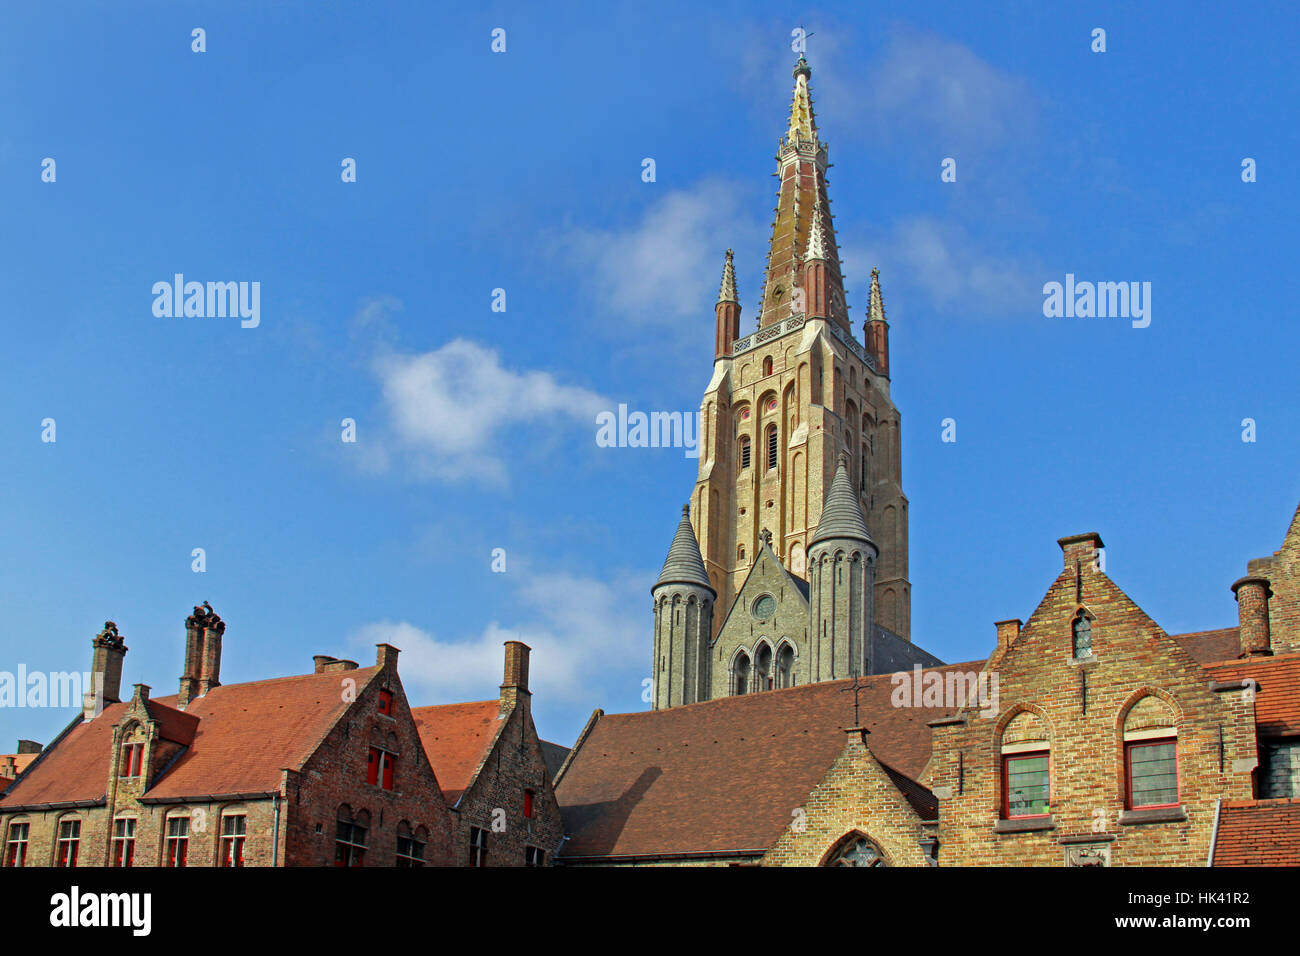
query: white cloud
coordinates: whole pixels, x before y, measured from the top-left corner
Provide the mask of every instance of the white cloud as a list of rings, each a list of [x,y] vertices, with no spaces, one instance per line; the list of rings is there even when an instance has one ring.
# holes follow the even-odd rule
[[[881,240],[866,247],[847,246],[841,251],[848,275],[862,275],[878,265],[888,312],[890,284],[898,283],[914,289],[934,306],[961,314],[980,313],[1014,313],[1041,305],[1041,276],[1022,260],[990,251],[961,227],[928,217],[909,217],[898,221]]]
[[[433,351],[420,354],[382,353],[373,363],[388,416],[389,433],[371,464],[383,468],[391,457],[403,457],[423,476],[449,481],[472,479],[504,482],[507,473],[499,452],[503,445],[501,432],[514,425],[533,422],[579,425],[594,432],[596,413],[613,406],[610,401],[585,388],[560,384],[550,373],[539,371],[516,371],[502,367],[497,351],[459,337]]]
[[[413,705],[493,698],[502,679],[504,641],[519,640],[531,647],[530,687],[540,707],[557,709],[590,708],[604,704],[610,682],[621,680],[637,691],[648,667],[648,636],[650,629],[649,576],[625,576],[608,582],[561,573],[530,575],[526,569],[511,570],[508,576],[521,582],[516,590],[529,620],[511,625],[490,621],[479,634],[455,640],[431,633],[407,622],[380,621],[364,626],[350,640],[357,645],[389,643],[401,649],[400,673]]]
[[[808,42],[814,100],[819,125],[828,130],[830,139],[923,139],[934,149],[971,152],[1007,145],[1031,131],[1042,104],[1025,79],[987,62],[962,43],[897,24],[885,31],[883,43],[874,51],[850,29],[827,23],[816,25]],[[770,117],[778,82],[784,90],[786,107],[792,83],[790,72],[796,56],[762,32],[744,46],[739,70],[746,92],[762,100],[754,105]]]
[[[630,227],[606,229],[575,229],[559,241],[558,248],[572,264],[576,261],[602,307],[616,313],[620,320],[669,325],[684,317],[706,317],[718,290],[725,250],[760,233],[741,191],[734,185],[714,179],[686,189],[671,190],[652,202],[644,211],[639,221]],[[754,271],[761,267],[761,261],[749,264]]]

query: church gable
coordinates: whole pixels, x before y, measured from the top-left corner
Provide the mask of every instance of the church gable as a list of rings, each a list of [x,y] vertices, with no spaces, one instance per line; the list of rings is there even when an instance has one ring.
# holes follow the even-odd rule
[[[798,685],[809,682],[801,663],[806,641],[808,614],[807,584],[787,571],[768,544],[764,543],[712,646],[713,676],[712,696],[716,698]]]
[[[863,728],[848,728],[842,753],[801,807],[794,811],[790,825],[762,859],[763,865],[804,866],[924,866],[933,864],[934,832],[937,827],[937,807],[932,795],[926,788],[879,762],[869,749],[870,737]]]

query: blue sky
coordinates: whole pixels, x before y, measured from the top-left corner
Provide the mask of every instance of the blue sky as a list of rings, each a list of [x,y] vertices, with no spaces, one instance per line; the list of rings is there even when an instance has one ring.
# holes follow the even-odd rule
[[[751,329],[774,196],[773,153],[789,109],[792,27],[805,25],[817,118],[834,164],[829,182],[856,327],[864,317],[869,268],[879,266],[891,329],[893,396],[903,416],[903,485],[910,499],[914,639],[948,661],[983,658],[993,646],[993,620],[1030,614],[1061,564],[1056,537],[1095,529],[1106,540],[1108,572],[1170,633],[1235,624],[1230,585],[1250,559],[1276,550],[1300,496],[1296,374],[1297,22],[1287,5],[910,3],[903,14],[878,5],[654,4],[614,10],[495,3],[471,12],[422,3],[129,3],[9,5],[0,16],[0,322],[0,670],[83,671],[102,621],[115,619],[129,646],[125,681],[175,693],[189,608],[207,599],[228,622],[222,676],[227,683],[304,672],[317,652],[371,661],[378,639],[403,648],[402,677],[414,704],[494,697],[506,638],[531,643],[536,714],[543,736],[570,744],[592,709],[637,710],[649,665],[650,587],[696,476],[682,450],[596,448],[595,409],[695,410],[711,372],[714,302],[724,249],[735,248],[745,331]],[[261,325],[245,330],[235,319],[155,317],[151,287],[179,272],[196,281],[260,281]],[[1065,278],[1152,283],[1152,322],[1044,317],[1042,285]],[[0,751],[17,736],[49,741],[71,716],[65,710],[0,711]],[[341,442],[341,419],[356,420],[358,442]],[[957,159],[957,182],[940,182],[940,163]],[[206,29],[207,52],[191,52],[192,28]],[[507,573],[491,572],[492,549],[506,549]],[[343,158],[357,160],[357,182],[340,181]],[[1258,182],[1242,183],[1243,158],[1257,161]],[[956,419],[957,442],[941,442],[942,419]],[[1090,51],[1093,28],[1106,29],[1106,53]],[[1242,419],[1256,420],[1257,442],[1242,442]],[[55,419],[57,442],[41,442],[43,419]],[[506,30],[506,53],[489,50],[496,27]],[[656,182],[641,181],[643,158],[656,160]],[[191,571],[191,550],[202,547],[208,570]],[[44,158],[56,160],[56,182],[41,182]],[[506,312],[491,311],[494,288],[506,289]]]

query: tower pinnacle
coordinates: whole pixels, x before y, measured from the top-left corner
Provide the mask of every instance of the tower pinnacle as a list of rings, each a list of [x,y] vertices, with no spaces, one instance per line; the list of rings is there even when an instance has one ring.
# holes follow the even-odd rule
[[[733,261],[733,250],[729,249],[726,251],[718,302],[738,302]]]

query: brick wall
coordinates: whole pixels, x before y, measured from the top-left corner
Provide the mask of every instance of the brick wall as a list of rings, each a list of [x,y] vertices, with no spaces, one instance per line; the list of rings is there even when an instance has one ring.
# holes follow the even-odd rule
[[[931,784],[940,800],[940,865],[1059,865],[1082,848],[1116,865],[1205,865],[1217,799],[1243,799],[1251,797],[1251,772],[1256,762],[1253,699],[1242,691],[1213,693],[1206,673],[1094,564],[1099,540],[1062,539],[1066,566],[1024,628],[990,664],[999,676],[1000,699],[996,718],[968,712],[964,722],[935,726]],[[1125,807],[1124,725],[1128,710],[1136,705],[1142,714],[1166,708],[1176,722],[1178,789],[1182,820],[1136,823]],[[1023,832],[996,832],[1002,812],[1002,731],[1021,710],[1039,715],[1050,746],[1050,820],[1038,822],[1050,828]],[[1092,657],[1079,662],[1072,658],[1072,623],[1081,607],[1091,616]],[[1150,694],[1159,705],[1140,702]]]

